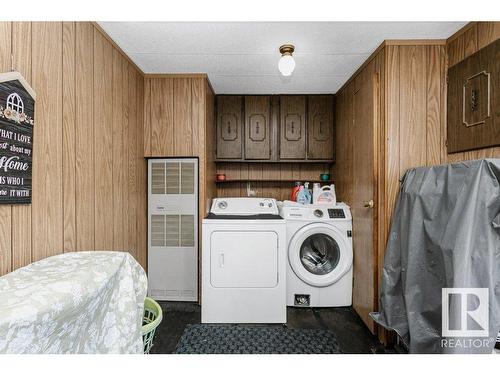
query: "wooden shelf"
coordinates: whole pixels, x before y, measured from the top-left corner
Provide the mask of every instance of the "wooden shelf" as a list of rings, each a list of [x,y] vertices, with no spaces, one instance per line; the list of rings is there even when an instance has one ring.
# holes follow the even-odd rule
[[[264,183],[293,183],[297,181],[303,182],[331,184],[335,182],[332,180],[309,179],[227,179],[223,181],[216,180],[215,182],[224,184],[225,183],[244,183],[248,182],[255,183],[259,182]]]
[[[336,160],[297,160],[293,159],[285,160],[253,160],[237,159],[239,160],[231,159],[215,159],[215,163],[273,163],[277,164],[296,163],[300,163],[323,164],[334,164]]]

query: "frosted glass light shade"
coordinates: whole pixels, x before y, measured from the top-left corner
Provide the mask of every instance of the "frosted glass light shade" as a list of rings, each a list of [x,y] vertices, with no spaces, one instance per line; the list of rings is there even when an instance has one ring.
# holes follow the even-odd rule
[[[280,59],[278,65],[279,70],[283,76],[290,76],[293,72],[295,68],[295,61],[292,55],[290,54],[283,54]]]

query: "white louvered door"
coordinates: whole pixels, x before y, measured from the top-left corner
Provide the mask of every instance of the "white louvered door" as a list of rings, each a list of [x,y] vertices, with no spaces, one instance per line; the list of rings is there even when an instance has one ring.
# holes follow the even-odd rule
[[[149,159],[148,164],[148,293],[152,298],[159,300],[184,301],[197,301],[198,279],[198,172],[198,159],[167,159]]]

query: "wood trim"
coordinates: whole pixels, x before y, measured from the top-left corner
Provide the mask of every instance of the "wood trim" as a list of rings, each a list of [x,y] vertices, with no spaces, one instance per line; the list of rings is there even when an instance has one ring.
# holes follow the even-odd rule
[[[96,21],[92,21],[91,23],[97,31],[99,31],[112,45],[140,74],[144,78],[145,74],[137,65],[121,48],[105,31]]]
[[[203,78],[208,79],[208,75],[205,73],[157,73],[159,74],[153,73],[155,74],[147,73],[143,73],[144,78]]]
[[[448,42],[447,41],[446,39],[393,39],[395,40],[390,39],[392,40],[385,40],[384,42],[386,46],[393,45],[403,46],[414,45],[414,46],[421,45],[432,45],[430,46],[439,45],[444,45]]]
[[[453,34],[448,38],[446,40],[446,44],[447,44],[453,41],[459,37],[471,28],[477,25],[477,22],[470,22],[468,23]]]

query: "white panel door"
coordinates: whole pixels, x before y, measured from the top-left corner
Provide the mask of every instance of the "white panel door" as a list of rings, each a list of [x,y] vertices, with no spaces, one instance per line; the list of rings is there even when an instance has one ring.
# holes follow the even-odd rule
[[[198,159],[149,159],[148,165],[148,292],[151,297],[160,300],[197,301],[198,287]]]
[[[278,282],[278,235],[272,231],[214,231],[211,236],[210,253],[211,267],[211,285],[216,288],[274,288]]]

